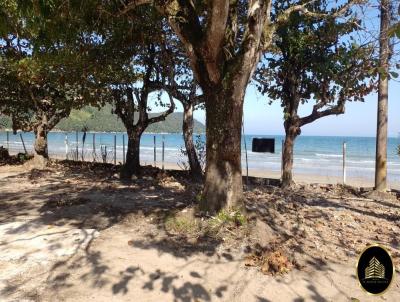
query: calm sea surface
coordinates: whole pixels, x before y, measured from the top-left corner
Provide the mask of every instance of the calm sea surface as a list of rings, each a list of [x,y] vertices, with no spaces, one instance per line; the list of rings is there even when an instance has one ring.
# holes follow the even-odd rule
[[[374,179],[374,164],[375,138],[367,137],[299,136],[296,140],[294,162],[294,173],[309,174],[328,176],[340,176],[342,172],[342,143],[347,142],[347,176]],[[280,172],[281,152],[281,142],[284,136],[276,135],[245,135],[248,152],[248,161],[250,169]],[[163,138],[165,143],[165,162],[175,164],[186,160],[179,150],[185,145],[181,134],[144,134],[141,141],[141,162],[149,164],[153,162],[153,147],[154,135],[156,139],[156,151],[157,161],[161,161],[161,149]],[[123,134],[125,138],[125,146],[127,142],[126,134],[120,133],[87,133],[84,148],[84,156],[87,161],[93,158],[93,136],[95,136],[95,147],[97,156],[100,156],[101,151],[108,153],[108,158],[112,161],[114,145],[114,137],[116,136],[117,161],[122,161],[123,143]],[[49,136],[49,155],[65,156],[67,151],[70,157],[76,148],[76,133],[52,132]],[[396,149],[400,142],[400,138],[388,138],[388,176],[390,182],[400,182],[400,158],[396,153]],[[253,137],[260,137],[275,138],[275,154],[251,152],[251,142]],[[9,146],[12,153],[23,152],[23,147],[19,133],[14,135],[9,131]],[[34,137],[33,133],[21,133],[28,151],[32,150]],[[0,145],[7,146],[7,137],[6,132],[0,132]],[[79,133],[78,137],[79,153],[81,155],[83,133]],[[245,149],[243,140],[242,145],[242,154],[243,168],[245,164]],[[66,148],[66,140],[68,144],[68,150]],[[200,139],[205,139],[203,134]]]

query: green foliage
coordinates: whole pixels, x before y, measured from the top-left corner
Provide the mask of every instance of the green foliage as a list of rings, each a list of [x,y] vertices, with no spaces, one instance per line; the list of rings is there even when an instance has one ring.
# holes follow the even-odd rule
[[[233,224],[239,226],[243,226],[247,221],[246,217],[238,210],[221,210],[221,211],[217,213],[217,215],[212,218],[212,225],[219,227],[222,225],[227,224]]]
[[[389,30],[389,33],[388,33],[390,37],[394,37],[398,39],[400,39],[400,22],[395,22],[397,23],[393,24]]]
[[[358,46],[351,35],[357,28],[358,21],[348,12],[344,18],[335,18],[331,17],[321,18],[310,17],[299,12],[291,14],[287,22],[281,24],[277,29],[273,54],[267,55],[255,78],[258,84],[259,91],[266,95],[272,100],[279,100],[284,110],[286,120],[297,114],[298,105],[314,100],[317,104],[316,110],[336,104],[343,104],[347,101],[363,101],[363,97],[373,89],[372,81],[368,82],[370,76],[368,72],[375,63],[370,58],[373,49]],[[319,0],[310,4],[309,11],[326,15],[331,12],[327,1]],[[276,1],[273,8],[277,14],[293,5],[295,1],[282,2]]]
[[[221,239],[231,235],[238,236],[242,233],[247,231],[247,219],[239,210],[226,210],[220,211],[215,217],[205,218],[197,217],[194,212],[194,209],[189,209],[184,212],[180,212],[169,215],[165,218],[164,224],[166,231],[173,233],[193,237],[209,237],[217,239]],[[235,233],[231,231],[235,229]]]
[[[32,157],[33,156],[23,153],[18,153],[16,156],[19,162],[23,163],[31,159]]]
[[[80,131],[85,127],[87,127],[88,131],[111,132],[125,132],[126,129],[122,122],[115,114],[111,114],[111,105],[108,104],[100,109],[88,106],[78,110],[72,110],[70,116],[60,121],[54,128],[55,130],[66,131]],[[154,133],[180,133],[182,130],[182,121],[183,117],[181,112],[174,112],[165,119],[167,120],[150,125],[147,129],[147,132]],[[0,116],[0,125],[7,129],[12,129],[12,123],[10,118],[6,116]],[[205,133],[205,126],[200,122],[194,119],[194,133]],[[157,115],[157,113],[149,114],[150,118]]]
[[[45,131],[52,129],[60,119],[68,115],[72,108],[79,108],[86,104],[92,103],[96,104],[102,100],[104,90],[99,88],[98,84],[90,74],[93,70],[88,69],[90,58],[82,49],[82,42],[77,31],[58,28],[55,24],[61,24],[58,17],[63,8],[61,1],[18,1],[4,0],[1,5],[0,14],[4,17],[0,21],[0,79],[0,113],[9,115],[12,119],[14,129],[35,130],[39,124],[47,125]],[[66,39],[66,33],[74,33],[74,39]],[[53,35],[57,34],[57,38]]]
[[[397,148],[397,153],[400,157],[400,144]]]
[[[106,131],[104,132],[116,131],[125,132],[126,128],[120,119],[116,115],[111,113],[112,109],[112,105],[108,104],[100,109],[92,107],[86,107],[81,110],[73,110],[68,118],[61,121],[55,128],[64,131],[80,131],[85,125],[89,131]],[[177,112],[167,116],[165,121],[153,124],[147,128],[147,132],[158,133],[180,133],[182,128],[182,113]],[[204,125],[201,123],[195,120],[194,124],[195,132],[200,133],[204,133]],[[157,113],[149,114],[150,118],[159,114]],[[137,118],[137,113],[135,113],[135,117]]]
[[[202,171],[204,172],[206,161],[206,143],[201,136],[202,135],[196,135],[194,141],[194,148],[198,158]],[[180,151],[180,152],[184,159],[180,161],[181,162],[177,164],[184,170],[189,170],[190,168],[189,164],[187,160],[188,154],[186,148],[182,147],[181,146]],[[199,130],[198,123],[195,119],[194,121],[194,133],[203,133],[205,129],[201,129],[200,128],[201,132],[196,131],[196,129]]]
[[[201,226],[201,221],[190,215],[171,215],[166,218],[165,223],[165,227],[168,232],[182,234],[191,235],[195,235],[201,233],[202,225]]]

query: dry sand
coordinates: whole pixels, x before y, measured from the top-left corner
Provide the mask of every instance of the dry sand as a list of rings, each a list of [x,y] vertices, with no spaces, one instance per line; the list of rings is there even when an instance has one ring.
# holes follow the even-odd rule
[[[343,177],[330,175],[326,174],[322,169],[319,174],[310,174],[293,172],[293,177],[295,182],[299,184],[315,183],[324,184],[343,184]],[[374,180],[369,177],[357,176],[359,177],[351,176],[347,175],[345,184],[358,187],[374,187]],[[249,169],[249,176],[266,178],[279,179],[281,176],[280,172],[267,170],[257,169]],[[172,170],[182,171],[182,169],[179,165],[175,163],[165,162],[164,164],[160,161],[156,161],[156,166],[161,169],[163,165],[165,169]],[[394,182],[389,181],[388,186],[393,189],[400,190],[400,183]],[[66,155],[58,154],[51,154],[52,158],[60,160],[64,160]],[[143,162],[142,160],[141,165],[154,165],[153,161],[149,162]],[[246,171],[244,166],[242,172],[245,177],[246,175]],[[122,161],[120,159],[116,162],[120,163]]]
[[[355,274],[357,255],[368,243],[381,243],[389,248],[398,268],[400,255],[400,201],[395,195],[379,202],[343,188],[331,186],[303,186],[286,192],[275,187],[259,185],[248,185],[245,194],[247,207],[255,225],[251,233],[243,237],[210,242],[191,239],[166,232],[161,218],[173,211],[186,212],[196,200],[197,189],[183,179],[169,177],[166,181],[147,176],[129,183],[113,177],[116,169],[110,166],[100,171],[55,165],[47,170],[27,172],[20,166],[0,166],[0,301],[251,301],[377,301],[400,301],[400,284],[398,275],[388,292],[381,297],[371,297],[360,289]],[[287,253],[296,264],[296,268],[283,275],[265,275],[256,267],[247,267],[246,258],[260,245],[268,248],[276,247]]]
[[[293,176],[295,182],[299,184],[307,184],[311,183],[326,184],[343,184],[343,178],[341,177],[329,175],[323,175],[324,171],[321,170],[321,175],[316,174],[294,173]],[[346,176],[346,185],[358,187],[373,187],[374,183],[373,179],[366,177],[352,177]],[[256,169],[249,169],[249,176],[256,177],[276,179],[280,179],[281,175],[280,172],[266,170]],[[178,165],[170,163],[165,163],[164,165],[166,169],[175,170],[182,170]],[[388,184],[390,188],[400,190],[400,183],[392,182]],[[157,167],[162,168],[162,163],[157,161]],[[243,176],[246,176],[246,170],[242,167]]]

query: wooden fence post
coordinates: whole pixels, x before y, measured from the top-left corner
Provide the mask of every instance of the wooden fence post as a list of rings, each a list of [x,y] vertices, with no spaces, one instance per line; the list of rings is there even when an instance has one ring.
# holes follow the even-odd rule
[[[244,129],[244,118],[243,116],[242,123],[242,130],[245,150],[246,169],[246,185],[250,184],[249,183],[249,175],[248,164],[248,160],[247,147],[245,134]]]
[[[65,138],[65,148],[66,160],[68,160],[68,135],[66,135]]]
[[[96,162],[96,146],[95,137],[95,133],[93,133],[93,140],[92,145],[93,143],[92,150],[93,161]]]
[[[165,144],[165,140],[164,142],[165,138],[163,134],[162,139],[162,169],[164,172],[164,160]]]
[[[116,165],[116,135],[114,135],[114,165]]]
[[[156,137],[154,134],[154,167],[156,167]]]
[[[343,184],[346,184],[346,142],[343,142]]]
[[[281,140],[281,181],[283,178],[283,160],[284,144],[284,140]]]
[[[123,144],[123,157],[122,155],[123,159],[123,164],[125,164],[125,138],[124,134],[122,134]]]
[[[76,161],[80,160],[79,159],[79,153],[78,142],[79,144],[78,135],[78,131],[76,131]]]
[[[22,133],[20,133],[20,137],[22,142],[25,153],[26,154],[28,154],[24,141],[22,135]]]

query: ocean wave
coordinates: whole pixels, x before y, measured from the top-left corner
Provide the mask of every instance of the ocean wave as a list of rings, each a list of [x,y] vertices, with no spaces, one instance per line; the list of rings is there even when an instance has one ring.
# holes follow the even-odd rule
[[[327,154],[315,153],[315,156],[320,157],[335,158],[340,158],[343,156],[340,154]]]
[[[314,160],[315,159],[309,158],[296,158],[293,160],[305,161],[306,162],[310,162]]]
[[[372,160],[345,160],[348,162],[346,163],[362,164],[373,164],[376,162]]]

